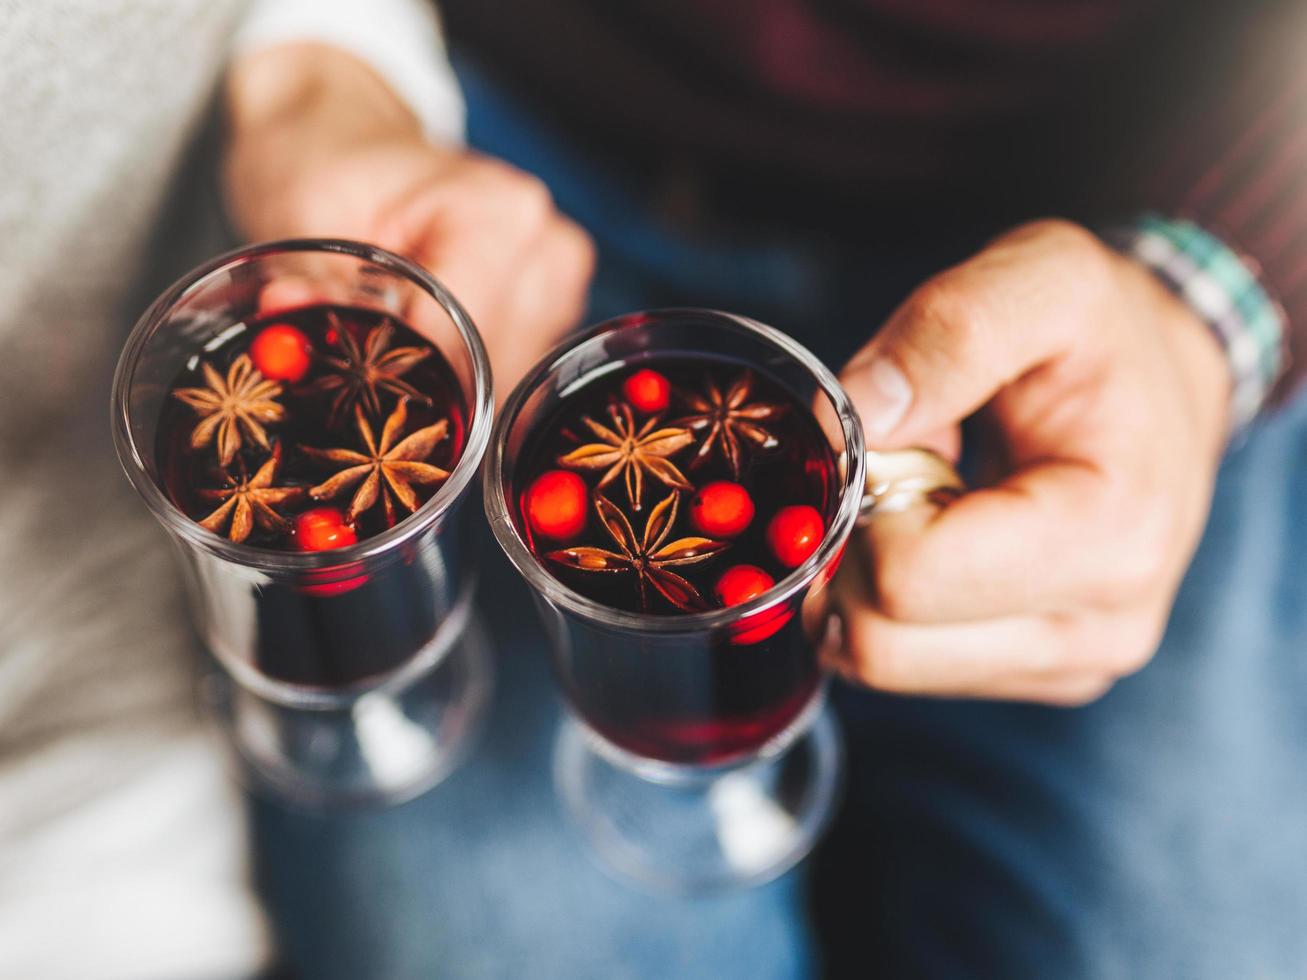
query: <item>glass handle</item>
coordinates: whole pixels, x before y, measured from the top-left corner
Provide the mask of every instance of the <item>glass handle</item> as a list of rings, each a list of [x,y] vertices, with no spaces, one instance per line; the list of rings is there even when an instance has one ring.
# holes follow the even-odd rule
[[[924,503],[939,507],[966,492],[965,484],[952,465],[940,455],[928,449],[914,448],[896,451],[867,451],[865,488],[857,524],[864,526],[880,515],[905,511]]]

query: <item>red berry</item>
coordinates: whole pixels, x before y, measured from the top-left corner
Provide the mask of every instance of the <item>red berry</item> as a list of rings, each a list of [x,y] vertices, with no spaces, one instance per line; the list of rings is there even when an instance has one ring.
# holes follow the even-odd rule
[[[795,568],[804,562],[818,547],[824,534],[824,523],[820,513],[810,505],[792,505],[781,508],[772,518],[767,528],[766,536],[770,549],[780,563],[789,568]]]
[[[588,492],[584,481],[575,473],[563,470],[549,470],[537,477],[528,488],[525,497],[525,511],[532,529],[543,536],[559,540],[568,539],[580,533],[586,525],[589,505]]]
[[[295,544],[301,551],[321,551],[344,547],[356,543],[357,535],[353,528],[345,522],[344,516],[339,510],[329,507],[322,507],[309,510],[299,515],[295,522]]]
[[[743,564],[729,568],[718,580],[715,590],[718,600],[725,606],[739,605],[756,598],[772,587],[775,583],[773,578],[764,570],[752,565]]]
[[[774,585],[774,579],[763,569],[750,565],[738,565],[728,569],[718,580],[715,590],[718,600],[725,606],[739,605],[751,601],[764,593]],[[732,627],[731,642],[737,645],[749,645],[769,638],[781,629],[792,617],[792,609],[784,605],[765,609],[743,618]]]
[[[692,497],[690,508],[691,521],[698,530],[709,536],[733,538],[739,535],[749,526],[755,514],[755,507],[747,490],[740,484],[728,481],[715,481],[702,486]]]
[[[627,401],[639,412],[650,414],[666,410],[670,402],[670,383],[663,375],[650,369],[641,369],[629,376],[623,384],[623,393]]]
[[[312,349],[309,339],[302,331],[288,324],[275,324],[263,329],[254,339],[249,348],[249,353],[256,368],[267,378],[295,383],[301,381],[310,370]]]
[[[368,582],[368,575],[362,571],[362,563],[352,563],[342,569],[327,569],[305,573],[304,582],[298,589],[304,594],[316,597],[333,597],[355,590]]]

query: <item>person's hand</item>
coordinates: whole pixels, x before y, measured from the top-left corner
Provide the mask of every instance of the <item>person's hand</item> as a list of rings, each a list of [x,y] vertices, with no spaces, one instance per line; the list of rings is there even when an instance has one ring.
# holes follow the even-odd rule
[[[842,637],[824,652],[829,664],[846,677],[879,689],[908,693],[1079,704],[1100,696],[1116,679],[1145,665],[1160,641],[1174,596],[1205,524],[1215,472],[1225,443],[1230,381],[1225,358],[1211,332],[1147,270],[1113,252],[1079,226],[1049,220],[1022,227],[919,288],[847,367],[841,378],[862,415],[870,449],[924,445],[954,453],[959,421],[983,406],[998,438],[1001,479],[946,506],[878,518],[855,541],[835,583],[843,620]]]
[[[411,114],[366,66],[332,47],[294,43],[254,54],[234,64],[228,83],[227,115],[229,123],[225,172],[227,206],[236,226],[249,239],[315,236],[355,238],[385,247],[418,261],[442,281],[467,309],[487,344],[498,396],[502,399],[527,369],[582,317],[595,252],[585,232],[556,211],[543,182],[506,164],[453,146],[436,146],[425,140]]]

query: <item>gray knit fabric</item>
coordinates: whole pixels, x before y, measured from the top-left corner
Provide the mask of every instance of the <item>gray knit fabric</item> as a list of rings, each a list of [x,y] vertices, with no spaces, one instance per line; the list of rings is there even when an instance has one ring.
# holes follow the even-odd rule
[[[193,709],[189,632],[177,600],[167,543],[116,467],[106,413],[110,374],[148,275],[149,246],[174,177],[211,101],[240,0],[0,0],[0,516],[0,976],[58,978],[237,976],[255,969],[267,956],[266,939],[248,889],[239,806],[215,746]]]

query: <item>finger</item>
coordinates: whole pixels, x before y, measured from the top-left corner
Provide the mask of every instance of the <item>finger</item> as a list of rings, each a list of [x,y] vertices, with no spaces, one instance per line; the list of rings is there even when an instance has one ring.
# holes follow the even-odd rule
[[[851,682],[895,693],[929,696],[1036,702],[1060,706],[1084,705],[1102,696],[1119,677],[1132,671],[1121,669],[1120,655],[1086,656],[1083,649],[1104,631],[1088,624],[1069,627],[1051,621],[1022,618],[983,623],[934,626],[899,623],[866,609],[844,615],[840,630],[834,632],[821,653],[823,664]]]
[[[561,222],[519,250],[508,268],[472,270],[466,266],[451,271],[448,264],[434,263],[434,271],[465,304],[483,338],[492,364],[497,398],[500,403],[539,358],[580,321],[584,311],[589,279],[593,266],[593,254],[588,238],[571,224]],[[479,298],[491,286],[497,286],[492,297]],[[460,289],[459,282],[472,282],[474,289]]]
[[[972,692],[964,692],[961,696],[989,700],[1025,702],[1065,708],[1081,707],[1101,698],[1115,684],[1115,677],[1091,673],[1066,676],[1060,675],[1049,677],[1034,675],[1007,678],[985,690]]]
[[[1144,601],[1114,612],[1017,616],[977,622],[930,624],[902,622],[859,600],[866,587],[859,561],[844,561],[834,583],[839,628],[829,632],[822,653],[828,664],[843,674],[883,689],[908,693],[1052,700],[1059,689],[1068,702],[1095,694],[1085,677],[1108,681],[1133,673],[1145,665],[1159,646],[1168,620],[1166,600]],[[1036,689],[1046,693],[1034,698]]]
[[[869,441],[876,449],[912,445],[925,435],[957,423],[988,401],[997,391],[1035,367],[1055,358],[1072,347],[1076,337],[1069,311],[1081,308],[1080,296],[1097,288],[1087,260],[1077,275],[1070,275],[1067,248],[1052,248],[1046,231],[1042,240],[1032,244],[1021,234],[993,245],[969,261],[936,277],[912,294],[877,335],[848,365],[840,377],[862,417]],[[1070,227],[1057,233],[1072,242],[1090,238],[1089,233]],[[1084,243],[1085,256],[1097,254]]]
[[[976,623],[933,625],[897,622],[866,606],[843,610],[842,646],[822,653],[828,665],[840,673],[876,689],[897,693],[942,696],[999,696],[1017,678],[1054,678],[1061,666],[1063,639],[1055,625],[1040,617],[1013,617]]]
[[[509,261],[520,258],[522,246],[505,238],[500,244],[501,251],[497,253],[483,235],[459,236],[457,244],[434,242],[416,255],[418,259],[449,291],[459,302],[479,329],[484,332],[486,325],[496,322],[506,305],[507,279],[513,272]]]
[[[1113,676],[1094,673],[1078,673],[1070,675],[1016,675],[999,678],[980,687],[946,692],[911,692],[918,696],[1036,703],[1057,707],[1079,707],[1100,699],[1117,681]],[[823,664],[848,683],[858,686],[871,686],[848,660],[823,657]]]
[[[1026,466],[1000,484],[966,493],[940,510],[925,509],[875,518],[864,532],[872,565],[871,592],[879,606],[897,619],[924,622],[968,621],[1132,598],[1129,590],[1149,584],[1163,550],[1147,535],[1129,533],[1136,524],[1132,503],[1115,505],[1103,475],[1093,466],[1073,460],[1053,460]]]
[[[496,400],[500,404],[510,389],[506,381],[508,372],[501,360],[505,345],[499,341],[500,325],[504,323],[511,307],[512,278],[526,263],[526,244],[514,241],[508,234],[501,237],[499,253],[488,247],[486,234],[452,234],[450,244],[440,238],[440,229],[431,228],[431,238],[410,249],[410,256],[432,274],[464,310],[483,342],[490,360]],[[413,326],[421,334],[445,350],[449,344],[457,345],[452,320],[442,311],[423,307],[413,313]]]
[[[566,219],[558,218],[549,223],[526,252],[507,292],[507,300],[498,320],[486,324],[486,344],[490,348],[499,392],[506,396],[531,367],[569,331],[577,326],[585,312],[589,284],[594,266],[594,249],[588,236],[578,227]]]
[[[415,255],[459,300],[476,323],[490,322],[502,311],[515,274],[536,239],[554,215],[551,197],[542,183],[505,167],[481,166],[465,180],[448,185],[434,183],[383,223],[387,238],[404,242],[406,254]]]

